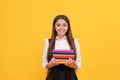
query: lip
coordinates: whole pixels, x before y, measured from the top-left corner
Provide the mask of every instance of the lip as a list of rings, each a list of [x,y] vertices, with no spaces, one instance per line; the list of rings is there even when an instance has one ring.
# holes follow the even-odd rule
[[[66,30],[59,30],[60,32],[64,32]]]
[[[66,31],[59,31],[60,33],[64,33]]]

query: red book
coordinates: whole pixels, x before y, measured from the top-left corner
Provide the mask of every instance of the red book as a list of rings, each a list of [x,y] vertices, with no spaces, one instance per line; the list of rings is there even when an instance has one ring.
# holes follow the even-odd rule
[[[59,54],[53,54],[53,57],[56,58],[74,58],[75,56],[76,55],[71,55]]]
[[[75,50],[53,50],[52,52],[53,54],[52,55],[58,62],[58,63],[62,64],[61,63],[63,64],[67,61],[65,60],[69,60],[69,58],[75,59],[73,58],[75,58],[74,51]]]

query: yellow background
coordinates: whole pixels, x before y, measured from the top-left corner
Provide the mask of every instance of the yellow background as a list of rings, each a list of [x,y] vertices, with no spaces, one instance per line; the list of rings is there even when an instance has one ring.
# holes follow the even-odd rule
[[[81,70],[78,70],[77,73],[79,80],[120,80],[120,25],[120,4],[119,0],[0,0],[0,80],[45,80],[46,72],[46,71],[42,69],[42,59],[44,44],[44,38],[48,38],[51,36],[52,22],[55,16],[59,14],[64,14],[68,16],[70,20],[72,29],[72,31],[74,38],[78,38],[79,40],[81,52],[82,64]]]

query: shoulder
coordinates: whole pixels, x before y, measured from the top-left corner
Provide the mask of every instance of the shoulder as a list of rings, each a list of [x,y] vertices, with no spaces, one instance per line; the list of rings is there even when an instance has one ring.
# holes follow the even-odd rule
[[[45,38],[44,41],[47,45],[49,43],[49,39],[47,38]]]
[[[79,51],[80,46],[79,41],[79,39],[78,38],[74,38],[74,43],[77,50]]]
[[[78,38],[74,38],[74,42],[76,46],[77,45],[79,44],[79,39]]]
[[[78,42],[79,39],[78,38],[74,38],[74,42]]]
[[[48,41],[48,38],[45,38],[44,41]]]

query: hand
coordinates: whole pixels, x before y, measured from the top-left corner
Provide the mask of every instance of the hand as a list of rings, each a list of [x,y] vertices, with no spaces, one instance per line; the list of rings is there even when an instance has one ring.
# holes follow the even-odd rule
[[[77,67],[77,66],[74,60],[71,59],[73,58],[68,58],[70,59],[65,62],[65,66],[69,66],[68,67],[76,69]]]
[[[52,66],[51,67],[57,66],[55,65],[58,65],[57,59],[56,61],[55,58],[51,58],[50,62],[48,63]]]

